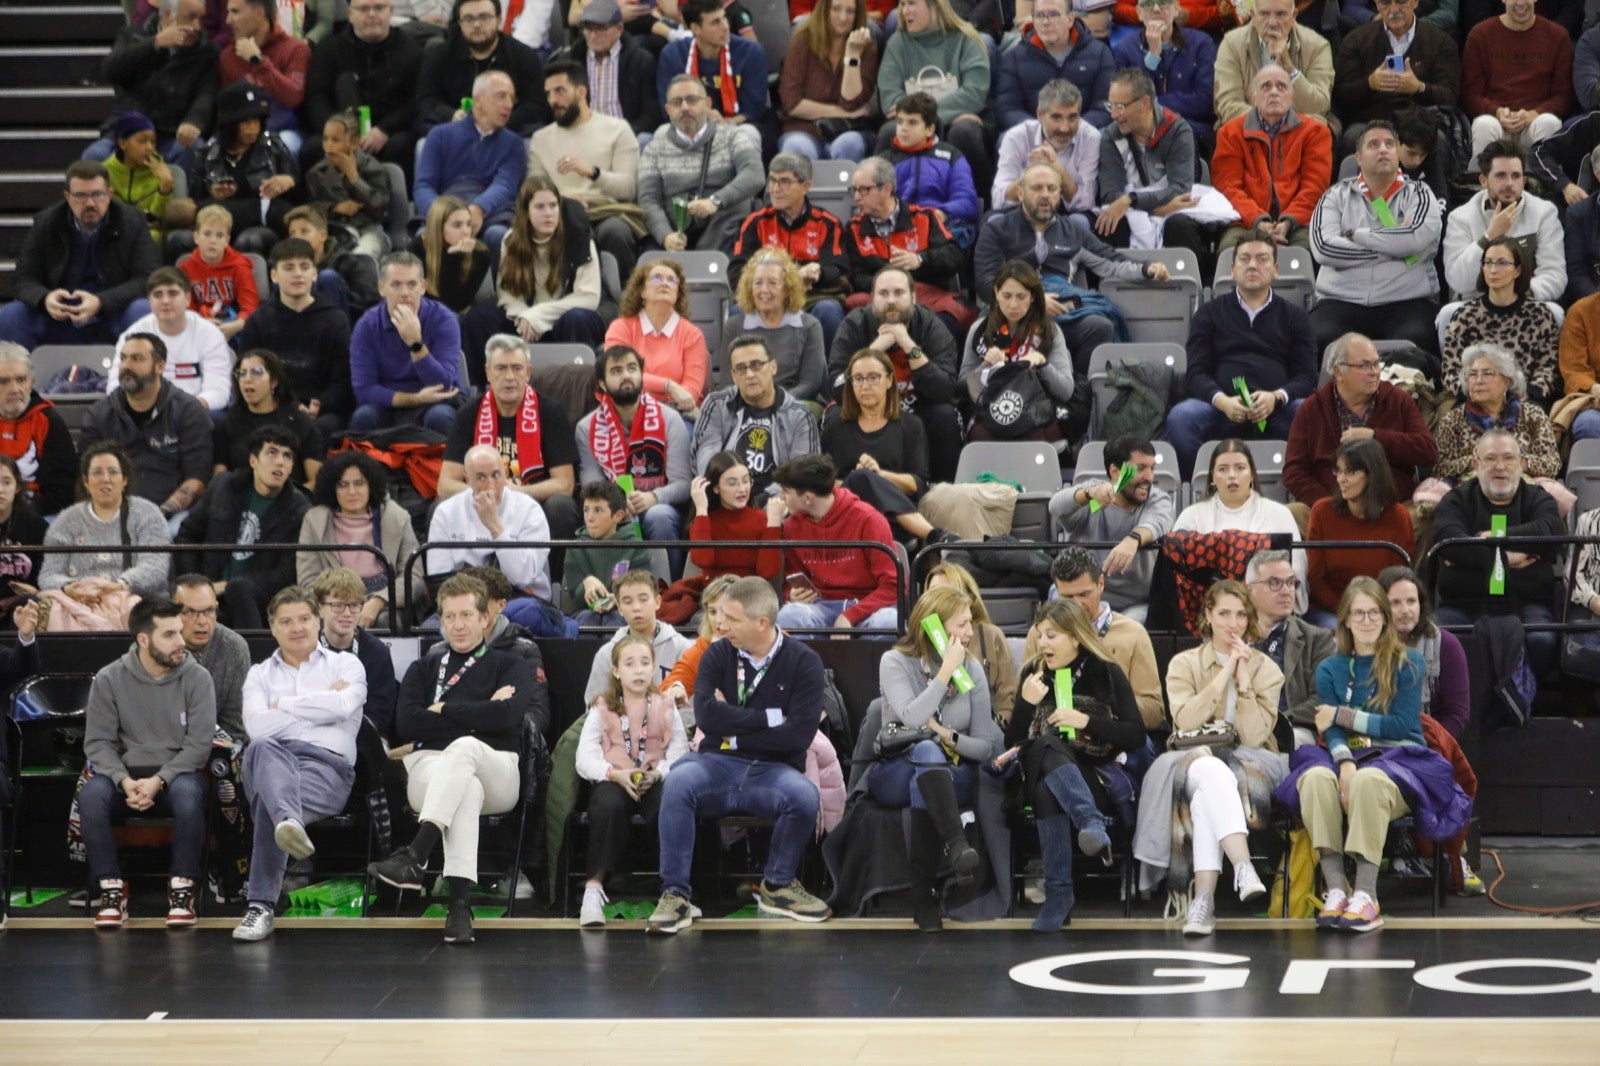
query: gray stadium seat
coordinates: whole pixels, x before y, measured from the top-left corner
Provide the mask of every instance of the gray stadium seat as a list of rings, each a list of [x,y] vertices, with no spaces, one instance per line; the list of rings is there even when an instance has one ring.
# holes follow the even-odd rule
[[[392,250],[405,250],[411,241],[409,229],[413,216],[413,208],[404,172],[397,163],[383,163],[384,169],[389,181],[390,195],[383,226],[389,238]]]
[[[1566,483],[1578,498],[1572,513],[1576,515],[1600,506],[1600,439],[1584,439],[1573,442],[1567,468]]]
[[[1116,390],[1106,381],[1106,369],[1112,362],[1157,362],[1171,368],[1173,376],[1167,403],[1168,410],[1184,396],[1184,377],[1186,370],[1186,353],[1182,344],[1173,342],[1113,343],[1100,344],[1090,355],[1088,378],[1092,394],[1092,406],[1089,430],[1090,437],[1101,436],[1101,419],[1107,406],[1116,397]]]
[[[1168,282],[1128,281],[1112,278],[1101,281],[1100,292],[1114,301],[1126,319],[1133,341],[1169,341],[1181,344],[1187,340],[1190,319],[1199,302],[1204,283],[1194,253],[1182,248],[1130,249],[1126,254],[1131,258],[1144,262],[1157,261],[1166,265],[1171,277]]]
[[[575,343],[549,344],[536,343],[527,346],[531,368],[554,366],[581,365],[593,367],[595,353],[587,345]]]
[[[1257,479],[1256,489],[1263,497],[1282,503],[1288,503],[1288,493],[1283,483],[1283,469],[1287,442],[1279,440],[1250,440],[1245,443],[1250,452],[1256,469]],[[1218,445],[1219,441],[1207,441],[1201,445],[1196,457],[1194,471],[1190,483],[1190,502],[1203,499],[1207,491],[1210,460]]]
[[[856,165],[846,160],[826,160],[814,163],[812,186],[809,197],[813,204],[832,213],[842,222],[846,222],[856,213],[848,186]]]
[[[1273,285],[1274,293],[1309,310],[1315,300],[1315,272],[1312,257],[1307,250],[1291,246],[1280,246],[1277,250],[1278,276]],[[1213,299],[1231,294],[1236,290],[1231,276],[1234,249],[1230,247],[1219,254],[1212,290]]]
[[[961,451],[955,478],[957,483],[974,481],[981,472],[988,471],[1005,480],[1021,483],[1024,493],[1055,493],[1062,485],[1058,456],[1050,443],[1032,441],[969,442]]]

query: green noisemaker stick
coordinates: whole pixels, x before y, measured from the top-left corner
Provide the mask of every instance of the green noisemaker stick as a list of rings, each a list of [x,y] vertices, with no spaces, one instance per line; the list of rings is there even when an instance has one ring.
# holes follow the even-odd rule
[[[1373,209],[1379,220],[1385,228],[1395,228],[1398,223],[1386,199],[1380,196],[1375,196],[1372,200]],[[1414,265],[1419,258],[1415,253],[1402,260],[1408,265]]]
[[[1071,668],[1063,667],[1054,671],[1054,686],[1055,702],[1057,709],[1064,709],[1073,707],[1073,682]],[[1076,740],[1076,727],[1064,726],[1059,728],[1060,734],[1068,740]]]
[[[1126,462],[1121,467],[1116,481],[1113,486],[1114,491],[1121,493],[1137,474],[1137,466],[1131,462]],[[1098,500],[1090,499],[1090,513],[1094,514],[1100,511],[1102,507]]]
[[[1240,376],[1233,379],[1233,384],[1238,391],[1241,399],[1247,408],[1251,405],[1252,401],[1249,388],[1245,379]],[[1265,433],[1267,425],[1267,421],[1263,419],[1256,422],[1259,431]]]
[[[1490,596],[1504,596],[1506,591],[1506,568],[1504,552],[1497,546],[1494,550],[1494,563],[1490,576],[1488,591]],[[1502,538],[1507,534],[1507,517],[1502,514],[1491,516],[1490,528],[1495,537]]]
[[[943,657],[949,645],[949,639],[941,619],[936,615],[930,615],[924,618],[922,626],[938,654]],[[974,687],[972,680],[963,665],[954,672],[952,679],[959,693],[969,693]]]

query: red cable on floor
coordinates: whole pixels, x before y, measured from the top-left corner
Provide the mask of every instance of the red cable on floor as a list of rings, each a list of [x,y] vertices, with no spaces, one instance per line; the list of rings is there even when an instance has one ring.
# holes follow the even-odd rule
[[[1487,888],[1487,897],[1492,903],[1501,908],[1522,913],[1549,916],[1565,915],[1587,911],[1600,911],[1600,900],[1579,904],[1550,907],[1535,907],[1506,903],[1496,897],[1495,890],[1508,875],[1497,851],[1484,848],[1482,853],[1493,859],[1500,873]]]

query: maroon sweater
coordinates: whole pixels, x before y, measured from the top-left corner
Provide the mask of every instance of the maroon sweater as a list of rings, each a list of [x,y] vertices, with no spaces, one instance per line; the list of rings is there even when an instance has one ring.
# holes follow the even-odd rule
[[[1335,613],[1348,583],[1357,576],[1375,577],[1385,567],[1402,564],[1403,560],[1386,548],[1375,547],[1368,549],[1345,548],[1307,551],[1309,592],[1311,602]],[[1411,556],[1415,550],[1413,525],[1408,511],[1400,504],[1393,505],[1374,523],[1335,511],[1332,498],[1324,498],[1311,507],[1307,541],[1381,541],[1395,544]]]
[[[1297,410],[1291,427],[1284,468],[1284,484],[1296,500],[1309,505],[1334,493],[1333,459],[1341,437],[1332,381],[1318,388]],[[1409,501],[1416,487],[1415,467],[1431,467],[1438,459],[1437,445],[1411,396],[1383,381],[1370,405],[1369,425],[1390,462],[1400,500]]]
[[[1470,118],[1493,113],[1499,107],[1527,109],[1564,118],[1572,114],[1575,106],[1573,83],[1573,45],[1565,29],[1551,21],[1539,16],[1529,30],[1519,32],[1508,29],[1498,16],[1482,21],[1470,30],[1463,52],[1461,105]]]

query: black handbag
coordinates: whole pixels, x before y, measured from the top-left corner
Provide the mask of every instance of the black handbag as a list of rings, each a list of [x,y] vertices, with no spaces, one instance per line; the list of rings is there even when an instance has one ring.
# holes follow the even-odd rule
[[[976,417],[993,436],[999,439],[1015,439],[1023,437],[1054,422],[1056,418],[1056,403],[1045,389],[1041,376],[1036,368],[1026,361],[1019,360],[996,367],[975,398]]]
[[[926,726],[912,727],[899,722],[888,722],[883,724],[874,743],[874,754],[880,759],[891,759],[897,757],[921,741],[936,739],[932,729]]]

